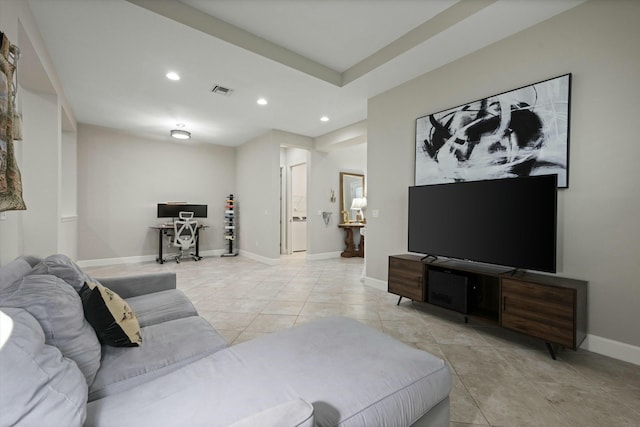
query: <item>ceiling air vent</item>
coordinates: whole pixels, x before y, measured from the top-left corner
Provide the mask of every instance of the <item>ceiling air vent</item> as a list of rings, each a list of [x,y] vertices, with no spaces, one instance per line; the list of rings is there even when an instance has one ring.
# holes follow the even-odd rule
[[[233,89],[227,88],[219,85],[215,85],[210,92],[225,96],[229,96],[233,93]]]

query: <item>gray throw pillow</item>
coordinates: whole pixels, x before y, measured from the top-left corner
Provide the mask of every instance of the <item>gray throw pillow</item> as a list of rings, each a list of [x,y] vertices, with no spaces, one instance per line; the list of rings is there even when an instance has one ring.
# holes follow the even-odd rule
[[[0,399],[2,410],[0,417],[0,424],[34,426],[50,425],[67,426],[80,426],[84,423],[86,416],[87,384],[82,374],[74,362],[64,357],[57,348],[45,344],[45,338],[42,330],[36,319],[23,309],[2,308],[0,312]]]
[[[101,347],[95,332],[84,316],[83,309],[80,297],[76,291],[64,281],[54,276],[46,275],[29,275],[24,277],[15,291],[9,294],[0,294],[0,306],[22,308],[29,312],[39,323],[44,333],[46,344],[52,345],[58,348],[64,356],[75,361],[85,377],[88,385],[92,384],[97,371],[100,365]]]
[[[67,256],[62,254],[56,254],[49,256],[36,265],[29,273],[30,275],[46,274],[55,276],[63,280],[74,288],[76,292],[79,292],[85,282],[97,282],[87,274],[74,262]]]
[[[16,259],[7,264],[0,269],[0,293],[7,292],[12,292],[18,284],[18,281],[31,270],[31,266],[25,259],[17,258]]]

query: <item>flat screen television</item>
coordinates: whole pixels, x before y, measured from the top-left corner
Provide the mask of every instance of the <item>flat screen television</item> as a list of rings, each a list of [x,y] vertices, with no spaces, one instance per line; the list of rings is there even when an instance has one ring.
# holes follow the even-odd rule
[[[173,203],[157,203],[157,218],[179,218],[179,212],[185,211],[186,212],[193,212],[196,218],[207,218],[207,205],[203,204],[195,204]]]
[[[514,178],[428,185],[409,187],[408,200],[408,250],[414,253],[494,264],[519,269],[556,273],[557,201],[557,175],[544,175]]]

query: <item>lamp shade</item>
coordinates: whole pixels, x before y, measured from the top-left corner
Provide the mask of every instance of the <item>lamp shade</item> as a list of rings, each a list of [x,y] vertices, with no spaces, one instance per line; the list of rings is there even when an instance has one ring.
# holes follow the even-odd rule
[[[366,199],[364,198],[355,198],[352,200],[352,204],[351,209],[354,210],[359,210],[365,207],[366,205]]]

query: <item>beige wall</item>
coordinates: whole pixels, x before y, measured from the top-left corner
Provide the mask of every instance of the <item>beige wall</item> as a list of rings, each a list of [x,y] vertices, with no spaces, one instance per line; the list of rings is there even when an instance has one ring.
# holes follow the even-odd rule
[[[149,226],[166,220],[156,218],[157,202],[180,201],[208,205],[208,218],[201,220],[210,226],[201,233],[200,251],[224,249],[223,224],[224,206],[227,195],[235,191],[235,149],[208,144],[178,143],[141,138],[105,128],[89,125],[79,125],[78,137],[78,259],[83,260],[148,256],[157,254],[157,232],[149,230]]]
[[[338,254],[344,250],[344,232],[336,226],[340,223],[340,195],[339,176],[340,172],[360,173],[366,176],[367,168],[367,143],[362,143],[355,145],[350,145],[340,148],[333,148],[328,152],[312,151],[312,166],[310,173],[312,186],[309,196],[309,215],[310,221],[309,236],[310,254],[320,256],[324,254]],[[321,215],[318,215],[318,211],[332,212],[330,225],[325,226]],[[330,189],[334,190],[336,200],[333,204],[330,200]]]
[[[640,333],[632,317],[640,304],[639,265],[640,222],[639,169],[640,147],[635,130],[638,114],[640,59],[638,53],[640,2],[633,0],[594,0],[369,100],[367,167],[368,210],[379,209],[379,218],[368,217],[366,272],[371,280],[386,283],[387,255],[406,251],[406,191],[413,182],[415,117],[568,72],[573,73],[572,115],[570,153],[570,188],[560,192],[559,242],[559,274],[589,280],[589,334],[639,347]],[[291,137],[274,131],[236,150],[214,146],[187,146],[138,138],[91,126],[83,126],[78,135],[78,259],[92,259],[156,254],[156,241],[146,227],[155,220],[155,202],[183,198],[209,204],[211,227],[203,237],[205,249],[223,248],[221,226],[223,200],[229,192],[239,193],[241,247],[268,260],[278,258],[278,138]],[[0,24],[13,40],[32,43],[58,101],[54,120],[75,125],[63,93],[26,2],[19,0],[1,0],[0,5]],[[311,253],[332,252],[333,245],[324,226],[313,229],[316,211],[333,209],[325,193],[326,183],[337,186],[337,171],[350,165],[333,165],[333,154],[315,153],[311,157],[309,208],[311,221]],[[6,220],[0,220],[0,265],[25,252],[25,213],[9,212]],[[74,194],[62,191],[54,216],[74,216]],[[195,164],[198,185],[189,188],[188,173],[175,171],[175,159],[191,161]],[[26,140],[16,146],[19,165],[32,164],[38,153],[22,153]],[[74,178],[59,171],[53,179],[67,183]],[[331,145],[333,135],[318,139],[318,146]],[[26,182],[37,182],[36,176],[27,171]],[[63,251],[72,246],[58,240],[57,244]],[[124,212],[136,219],[124,222]],[[63,167],[74,167],[62,158]]]
[[[280,188],[279,165],[285,166],[306,161],[308,165],[308,219],[307,223],[308,249],[307,255],[312,258],[335,256],[344,249],[343,236],[341,230],[337,226],[339,218],[339,203],[331,203],[329,199],[329,188],[335,189],[337,199],[339,195],[339,171],[366,173],[366,161],[367,145],[361,141],[355,145],[350,139],[348,143],[337,141],[331,144],[330,152],[322,152],[315,149],[310,138],[277,130],[273,130],[251,140],[237,148],[236,174],[239,226],[238,233],[240,250],[243,254],[268,263],[278,263],[280,254]],[[317,211],[328,211],[333,212],[331,224],[327,228]],[[296,156],[288,156],[286,151],[291,151]],[[290,147],[290,150],[281,150],[282,146]],[[351,127],[347,127],[344,132],[351,131]]]
[[[573,74],[571,109],[569,189],[559,191],[559,275],[589,280],[588,331],[590,335],[636,346],[640,345],[640,329],[636,327],[636,315],[640,302],[640,196],[638,189],[640,149],[637,126],[640,115],[640,56],[638,48],[640,37],[640,1],[596,1],[587,3],[371,99],[368,105],[368,143],[369,209],[380,209],[380,218],[369,220],[367,239],[367,274],[371,278],[386,282],[388,255],[407,252],[407,187],[413,184],[415,119],[420,116],[569,72]]]

